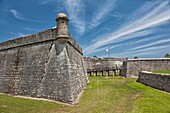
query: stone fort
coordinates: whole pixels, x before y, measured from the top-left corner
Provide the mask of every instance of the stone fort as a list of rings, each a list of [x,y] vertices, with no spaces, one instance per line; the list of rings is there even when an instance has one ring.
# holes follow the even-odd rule
[[[103,68],[108,67],[117,67],[121,68],[121,76],[128,78],[138,77],[140,75],[138,82],[147,84],[152,82],[154,76],[152,77],[146,73],[138,74],[142,71],[148,71],[157,70],[170,69],[170,59],[145,59],[129,60],[126,58],[99,58],[95,59],[91,58],[83,57],[83,53],[81,48],[70,34],[68,30],[68,24],[69,20],[66,14],[61,13],[56,16],[57,26],[58,27],[50,29],[34,34],[26,36],[0,43],[0,92],[14,95],[18,95],[38,98],[42,98],[59,101],[72,104],[75,104],[76,100],[78,96],[83,90],[86,87],[88,79],[87,73],[87,69]],[[165,86],[161,86],[157,89],[162,89],[170,91],[169,86],[166,86],[166,88],[161,88]],[[152,86],[155,87],[160,82],[153,82]],[[159,75],[159,80],[164,82],[165,80],[162,80],[162,76]],[[166,76],[167,80],[166,81],[169,81],[169,76]],[[144,79],[148,77],[150,79]]]
[[[78,96],[82,91],[86,87],[88,79],[84,65],[83,53],[81,48],[72,37],[69,33],[68,28],[68,22],[69,20],[66,14],[61,13],[58,14],[56,19],[57,23],[57,28],[50,29],[34,34],[7,41],[0,44],[0,92],[5,93],[16,95],[20,95],[39,98],[44,98],[52,100],[55,100],[67,103],[74,104]]]

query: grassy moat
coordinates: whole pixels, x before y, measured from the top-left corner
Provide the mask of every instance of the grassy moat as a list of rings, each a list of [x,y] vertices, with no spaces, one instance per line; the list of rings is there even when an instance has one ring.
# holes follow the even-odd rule
[[[69,106],[41,100],[33,100],[14,97],[4,95],[0,94],[0,113],[170,113],[170,94],[154,89],[136,82],[135,83],[136,79],[127,79],[120,77],[116,76],[118,77],[89,77],[90,82],[89,83],[82,96],[78,105],[73,106]]]

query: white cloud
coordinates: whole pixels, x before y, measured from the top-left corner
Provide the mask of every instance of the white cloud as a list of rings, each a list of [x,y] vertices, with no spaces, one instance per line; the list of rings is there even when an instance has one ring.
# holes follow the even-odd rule
[[[17,10],[11,9],[10,10],[10,11],[15,18],[21,20],[35,22],[41,22],[39,21],[30,19],[24,18],[26,17],[22,17],[24,16],[20,14]]]
[[[15,18],[21,19],[25,19],[22,17],[23,16],[19,14],[16,10],[10,9],[11,13],[13,14]]]
[[[41,0],[40,3],[40,4],[44,5],[52,3],[51,5],[55,5],[56,7],[55,11],[60,11],[60,12],[64,10],[63,14],[64,13],[67,13],[69,18],[70,22],[75,29],[75,30],[77,33],[77,35],[81,35],[85,32],[86,28],[85,15],[85,2],[82,0],[63,0],[65,1],[60,0],[56,1],[58,0]],[[61,9],[61,6],[60,5],[62,5],[65,7]],[[57,4],[61,4],[59,5]]]
[[[160,54],[161,52],[169,50],[170,46],[170,45],[165,45],[161,46],[156,46],[143,49],[135,51],[132,51],[131,54],[138,56],[140,56],[148,54],[152,54],[154,52]]]
[[[155,32],[156,31],[158,31],[156,29],[152,29],[150,30],[146,30],[134,32],[130,34],[123,36],[115,40],[113,40],[114,44],[115,42],[119,42],[122,41],[127,40],[138,37],[143,37],[151,34]]]
[[[99,48],[91,51],[87,51],[86,54],[87,55],[91,53],[94,53],[102,51],[104,52],[104,51],[110,47],[107,46],[105,47]]]
[[[146,55],[155,55],[153,57],[156,55],[160,55],[160,53],[164,53],[168,51],[169,51],[170,45],[165,45],[161,46],[156,46],[143,49],[135,51],[126,51],[118,53],[111,53],[111,56],[118,57],[124,56],[125,57],[131,57],[131,58],[135,56],[139,56],[138,57]],[[102,55],[104,56],[98,56],[101,57],[107,57],[107,55]]]
[[[104,45],[110,44],[114,44],[121,41],[130,39],[138,37],[146,36],[150,34],[151,34],[157,30],[155,29],[151,29],[153,30],[145,30],[132,33],[118,38],[115,40],[113,40],[109,42],[106,44]],[[84,49],[85,55],[87,50],[88,52],[90,48],[91,50],[95,49],[99,49],[97,48],[101,46],[96,46],[95,48],[95,45],[93,45]],[[96,41],[97,43],[99,39],[100,40],[104,37],[100,37],[95,39],[91,42],[95,44],[96,44]],[[106,37],[112,37],[112,35],[110,34],[106,35],[104,36]]]
[[[37,32],[39,30],[32,28],[28,27],[24,27],[22,28],[29,31],[33,31]]]
[[[106,49],[109,49],[110,50],[115,48],[118,47],[122,46],[122,44],[117,44],[119,45],[114,45],[110,47],[111,46],[100,47],[102,48],[95,49],[91,51],[87,51],[86,54],[87,55],[91,54],[92,53],[101,52],[101,51],[105,52]]]
[[[166,34],[164,35],[150,36],[143,38],[140,39],[136,41],[131,41],[123,44],[125,47],[125,45],[136,44],[143,44],[143,41],[145,43],[148,41],[152,42],[152,41],[156,39],[160,39],[161,37],[161,39],[165,37],[170,36],[170,34]],[[132,49],[128,49],[130,50],[134,50],[134,48]],[[145,45],[141,45],[143,46]],[[138,47],[139,47],[139,46],[138,45]]]
[[[83,34],[86,30],[90,30],[100,25],[113,9],[115,6],[115,2],[118,0],[106,0],[103,4],[96,8],[94,7],[95,10],[94,10],[92,15],[90,16],[92,17],[91,20],[87,21],[86,20],[86,13],[85,15],[87,8],[88,8],[87,3],[92,3],[92,1],[90,0],[86,1],[82,0],[66,0],[58,2],[59,1],[53,0],[41,0],[40,4],[44,4],[43,5],[51,3],[58,4],[62,4],[65,8],[67,13],[70,20],[70,24],[71,22],[73,26],[74,26],[76,30],[75,30],[78,34],[79,36]],[[119,16],[121,15],[116,12],[114,15],[115,16]],[[96,1],[97,3],[97,0]]]
[[[170,42],[170,39],[164,39],[160,40],[147,44],[140,46],[136,47],[130,50],[137,50],[143,48],[144,48],[155,45],[165,43]]]
[[[131,57],[135,56],[150,55],[154,53],[158,53],[162,52],[162,48],[164,48],[164,51],[167,51],[169,47],[166,45],[165,46],[153,47],[150,48],[149,46],[145,46],[149,48],[141,48],[141,50],[137,51],[139,50],[134,49],[130,49],[128,50],[125,48],[126,51],[111,54],[111,56],[117,57],[126,56]],[[167,35],[162,35],[154,36],[147,38],[143,39],[133,42],[129,42],[122,44],[112,46],[115,48],[116,47],[124,46],[132,44],[140,43],[153,40],[154,39],[158,39],[163,37],[170,36],[169,34]],[[152,42],[152,46],[156,45],[157,43],[158,45],[158,42],[154,42],[153,44]],[[107,57],[107,55],[102,55],[104,56],[98,56],[101,57]],[[166,42],[170,39],[166,40],[163,41]],[[162,42],[161,40],[160,44]],[[112,49],[112,47],[109,48]]]
[[[57,1],[55,0],[41,0],[40,3],[41,4],[43,5],[46,4]]]
[[[142,6],[139,10],[135,11],[125,23],[123,23],[121,27],[111,34],[107,35],[107,37],[104,37],[99,39],[92,43],[90,47],[85,48],[85,54],[87,50],[88,51],[94,50],[107,45],[115,42],[124,40],[129,39],[133,37],[140,36],[140,35],[142,36],[144,34],[139,34],[141,31],[142,30],[150,29],[149,33],[150,32],[152,32],[152,29],[157,26],[161,25],[170,20],[170,4],[169,6],[170,1],[168,0],[163,1],[159,0],[157,1],[148,2]],[[125,37],[127,38],[122,38]]]
[[[115,4],[117,0],[105,0],[105,4],[100,5],[97,9],[97,11],[95,11],[93,17],[92,15],[92,20],[88,23],[89,25],[88,24],[89,29],[93,29],[93,28],[98,26],[99,25],[107,18],[108,18],[110,12],[114,9],[115,5]],[[117,14],[116,16],[118,16]]]
[[[14,37],[19,37],[26,36],[22,33],[18,33],[8,32],[11,34],[16,36]]]
[[[57,4],[61,4],[65,7],[66,13],[67,13],[70,20],[70,22],[75,28],[76,33],[80,36],[84,34],[86,32],[84,31],[90,30],[96,27],[102,23],[113,9],[115,6],[115,2],[118,0],[106,0],[103,4],[96,8],[95,6],[94,9],[96,10],[94,10],[92,15],[90,16],[92,17],[91,20],[87,21],[86,20],[86,13],[85,15],[87,8],[88,8],[87,3],[92,3],[92,1],[90,0],[85,1],[83,0],[63,0],[65,1],[59,0],[60,1],[52,0],[40,0],[40,4],[45,5],[51,3],[56,4],[57,7],[57,12],[58,10],[58,6]],[[114,16],[119,16],[121,15],[116,12],[115,12]],[[97,0],[96,1],[97,3]]]
[[[67,12],[70,20],[71,20],[70,22],[75,26],[76,30],[79,34],[80,35],[84,33],[86,28],[85,17],[85,2],[82,0],[66,0],[64,1]]]

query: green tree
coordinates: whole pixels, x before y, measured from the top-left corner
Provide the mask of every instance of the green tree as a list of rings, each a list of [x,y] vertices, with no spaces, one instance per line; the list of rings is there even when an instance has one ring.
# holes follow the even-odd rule
[[[136,57],[135,55],[134,59],[138,59],[137,55]]]
[[[97,58],[96,54],[95,56],[94,54],[93,58]]]
[[[163,56],[166,58],[170,58],[170,53],[169,55],[168,53]]]

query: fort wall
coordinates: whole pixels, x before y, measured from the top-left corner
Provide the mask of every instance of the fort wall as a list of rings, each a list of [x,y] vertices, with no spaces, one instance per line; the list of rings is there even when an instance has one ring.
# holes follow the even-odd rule
[[[123,62],[122,70],[121,71],[121,75],[128,78],[138,77],[138,73],[141,71],[145,71],[160,70],[166,70],[170,69],[170,59],[166,58],[161,58],[159,59],[144,59],[128,60]]]
[[[82,49],[70,35],[69,38],[64,44],[59,43],[57,36],[57,30],[58,29],[54,28],[34,34],[7,41],[0,44],[0,92],[9,94],[26,96],[40,98],[44,98],[74,104],[78,96],[82,90],[86,87],[88,80],[84,64]]]
[[[116,67],[120,68],[122,65],[124,60],[125,61],[128,59],[124,58],[88,58],[84,57],[85,65],[86,69],[91,69],[100,68],[115,67],[116,69]]]
[[[141,72],[139,72],[139,76],[137,81],[148,86],[161,90],[165,91],[170,92],[170,74],[164,74],[154,73],[143,71]]]

